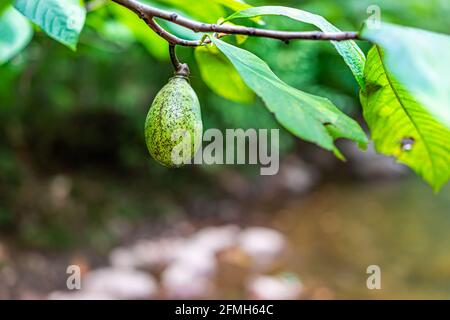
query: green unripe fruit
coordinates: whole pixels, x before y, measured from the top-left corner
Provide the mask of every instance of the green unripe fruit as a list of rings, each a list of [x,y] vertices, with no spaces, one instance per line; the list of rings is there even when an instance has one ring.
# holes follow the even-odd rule
[[[198,150],[201,145],[203,130],[199,100],[196,94],[190,85],[186,77],[176,76],[169,80],[168,84],[162,88],[155,98],[147,116],[145,126],[145,136],[148,149],[152,157],[161,164],[168,167],[178,167],[189,162]]]

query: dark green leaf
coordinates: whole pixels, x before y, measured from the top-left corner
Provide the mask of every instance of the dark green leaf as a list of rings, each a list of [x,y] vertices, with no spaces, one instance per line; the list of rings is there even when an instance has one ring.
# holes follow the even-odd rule
[[[230,20],[240,18],[249,18],[258,16],[271,15],[284,16],[302,22],[314,25],[324,32],[339,32],[341,31],[321,16],[298,9],[280,6],[264,6],[262,7],[254,7],[235,13],[225,20]],[[351,70],[354,76],[361,88],[364,88],[364,79],[363,75],[364,71],[365,58],[364,54],[359,47],[354,41],[342,41],[340,42],[332,41],[333,44]]]
[[[334,151],[337,156],[343,157],[333,143],[336,138],[346,138],[356,141],[363,146],[367,143],[367,139],[363,131],[355,121],[344,114],[327,99],[309,94],[288,86],[273,73],[266,63],[252,53],[212,37],[213,42],[225,55],[230,60],[241,76],[246,84],[262,98],[268,108],[285,128],[293,134],[307,141],[312,142],[328,150]]]

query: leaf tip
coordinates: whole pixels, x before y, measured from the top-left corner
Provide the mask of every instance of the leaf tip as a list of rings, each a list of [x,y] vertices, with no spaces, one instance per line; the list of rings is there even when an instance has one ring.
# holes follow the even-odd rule
[[[334,155],[340,160],[344,162],[346,162],[347,161],[345,157],[341,152],[336,146],[334,146],[333,151]]]

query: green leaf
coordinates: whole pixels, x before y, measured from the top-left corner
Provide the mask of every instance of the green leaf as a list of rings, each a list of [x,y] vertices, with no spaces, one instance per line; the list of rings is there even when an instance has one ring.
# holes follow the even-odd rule
[[[383,49],[384,55],[384,63],[386,67],[399,82],[434,116],[450,129],[450,36],[426,31],[422,30],[398,26],[391,24],[383,23],[379,29],[365,27],[362,32],[362,37],[375,43]]]
[[[229,60],[214,46],[202,46],[195,49],[195,56],[203,79],[210,89],[219,95],[229,100],[240,103],[250,103],[254,101],[254,93],[244,82]]]
[[[159,9],[176,13],[190,19],[204,21],[204,22],[215,23],[219,17],[223,17],[225,13],[222,6],[210,0],[201,0],[193,2],[182,0],[145,0],[145,2],[154,7]],[[158,24],[172,34],[180,38],[188,40],[200,40],[203,36],[203,34],[195,32],[189,29],[165,20],[156,18]]]
[[[160,60],[168,60],[168,46],[167,42],[155,33],[151,31],[144,21],[138,18],[135,13],[119,5],[114,3],[109,7],[114,17],[131,31],[136,39],[138,41],[146,48],[149,53],[155,57]]]
[[[2,2],[0,4],[0,15],[5,11],[7,7],[11,5],[12,1],[13,0],[2,0]]]
[[[32,27],[25,17],[22,16],[17,10],[10,6],[0,17],[0,64],[5,63],[15,56],[25,48],[31,40],[33,33]]]
[[[214,1],[208,0],[195,0],[191,1],[181,0],[146,0],[146,2],[157,7],[165,9],[171,9],[166,6],[172,7],[173,9],[180,10],[191,17],[198,20],[209,23],[214,23],[220,18],[224,17],[225,11],[222,6]],[[161,6],[162,4],[165,8]]]
[[[327,99],[306,93],[291,87],[278,78],[271,70],[266,63],[255,55],[247,51],[211,37],[212,41],[232,63],[247,85],[261,97],[269,110],[273,113],[278,121],[291,133],[307,141],[312,142],[328,150],[334,151],[337,156],[343,158],[333,142],[337,138],[346,138],[356,141],[361,145],[367,145],[367,139],[363,131],[357,123],[343,113]]]
[[[197,33],[191,30],[163,19],[156,19],[160,26],[172,34],[180,38],[187,40],[201,40],[203,36],[203,34],[201,33]]]
[[[361,97],[364,116],[370,128],[373,141],[378,152],[397,158],[399,162],[403,163],[411,167],[417,174],[421,176],[437,191],[447,182],[450,176],[450,130],[435,120],[419,102],[397,81],[386,67],[381,47],[375,46],[369,52],[365,70],[366,86],[366,92],[362,92]]]
[[[234,11],[238,11],[242,10],[253,7],[243,1],[237,0],[212,0],[215,2],[229,8],[230,9]]]
[[[234,36],[238,45],[242,45],[243,44],[248,40],[249,36],[245,35],[243,35],[235,34]],[[223,18],[218,20],[217,24],[229,26],[237,26],[237,25],[228,21],[224,21],[226,20],[224,19]]]
[[[111,14],[104,9],[104,8],[97,9],[95,14],[88,14],[85,24],[85,28],[89,27],[100,35],[104,39],[110,42],[115,44],[118,48],[124,48],[129,47],[132,43],[138,41],[130,29],[123,23],[116,19],[111,19]]]
[[[86,13],[84,6],[82,6],[78,0],[15,0],[14,5],[20,12],[36,24],[52,38],[74,50],[76,50],[76,45],[78,41],[79,35],[84,25]]]
[[[298,9],[280,6],[264,6],[262,7],[254,7],[235,13],[226,19],[227,21],[233,19],[272,15],[283,16],[302,22],[314,25],[324,32],[339,32],[341,31],[321,16]],[[342,41],[340,42],[332,41],[333,44],[351,70],[354,76],[361,88],[364,88],[364,72],[365,58],[364,54],[359,47],[354,41]]]

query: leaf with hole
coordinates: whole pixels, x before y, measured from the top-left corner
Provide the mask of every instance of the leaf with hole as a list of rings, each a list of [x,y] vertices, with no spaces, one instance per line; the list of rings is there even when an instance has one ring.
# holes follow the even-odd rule
[[[365,71],[366,85],[366,91],[361,93],[361,99],[364,117],[369,126],[376,150],[386,155],[393,156],[400,162],[406,164],[422,177],[437,191],[447,182],[450,177],[450,130],[437,121],[410,92],[403,87],[397,80],[386,66],[382,49],[375,45],[369,52]]]
[[[385,66],[400,83],[439,121],[450,129],[450,36],[412,28],[383,23],[379,29],[365,27],[361,33],[362,37],[375,43],[383,49]]]

